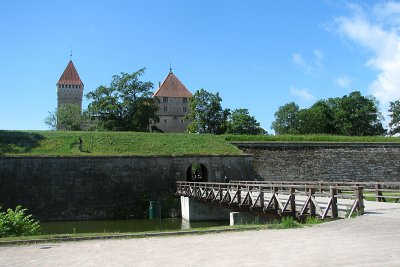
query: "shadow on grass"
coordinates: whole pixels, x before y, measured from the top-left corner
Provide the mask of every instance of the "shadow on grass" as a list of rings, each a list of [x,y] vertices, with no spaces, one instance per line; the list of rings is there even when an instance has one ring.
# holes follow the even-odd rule
[[[16,131],[6,131],[0,130],[0,155],[11,153],[16,153],[14,154],[22,153],[26,153],[31,151],[35,147],[39,146],[40,141],[45,138],[43,135],[36,133]]]

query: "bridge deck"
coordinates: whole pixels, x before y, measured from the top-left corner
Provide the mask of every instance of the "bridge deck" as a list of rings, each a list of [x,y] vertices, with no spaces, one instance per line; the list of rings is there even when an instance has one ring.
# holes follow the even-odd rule
[[[209,202],[218,205],[223,205],[231,208],[235,210],[246,210],[259,213],[281,215],[289,215],[298,217],[302,217],[308,215],[324,218],[328,217],[337,218],[351,217],[354,213],[364,214],[363,187],[354,185],[329,186],[312,184],[311,185],[295,184],[276,184],[269,182],[258,182],[254,183],[241,181],[225,183],[189,182],[178,181],[176,195],[196,198],[201,201]]]

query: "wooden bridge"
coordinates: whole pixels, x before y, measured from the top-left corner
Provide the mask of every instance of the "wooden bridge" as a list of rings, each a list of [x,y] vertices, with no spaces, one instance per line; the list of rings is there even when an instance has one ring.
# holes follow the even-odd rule
[[[222,205],[230,208],[234,210],[245,210],[260,213],[283,216],[287,215],[301,217],[308,215],[324,218],[328,217],[337,218],[351,217],[355,213],[360,214],[364,214],[363,186],[353,184],[307,183],[285,182],[235,181],[228,183],[218,183],[178,181],[176,195],[194,198],[200,201],[207,202],[217,205]]]
[[[359,215],[364,214],[364,199],[382,202],[390,201],[393,202],[399,202],[400,198],[400,182],[307,182],[285,181],[235,181],[228,183],[218,183],[178,181],[176,195],[194,198],[200,201],[222,206],[241,211],[245,210],[258,213],[279,215],[282,216],[289,215],[298,217],[302,217],[307,215],[316,216],[323,219],[327,217],[336,218],[341,218],[350,217],[356,213]]]

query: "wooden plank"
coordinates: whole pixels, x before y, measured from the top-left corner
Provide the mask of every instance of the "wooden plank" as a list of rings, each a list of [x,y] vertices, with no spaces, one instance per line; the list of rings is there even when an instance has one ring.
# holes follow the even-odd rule
[[[311,200],[314,204],[315,208],[321,217],[323,215],[323,211],[322,210],[318,204],[318,203],[313,195],[312,197],[311,195]]]

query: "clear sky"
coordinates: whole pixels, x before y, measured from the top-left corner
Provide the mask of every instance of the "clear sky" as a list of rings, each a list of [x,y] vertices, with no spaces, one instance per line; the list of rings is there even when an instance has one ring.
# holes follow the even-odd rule
[[[182,0],[154,1],[118,0],[56,1],[2,0],[0,4],[0,129],[21,130],[36,130],[47,129],[44,120],[49,111],[54,111],[57,103],[56,84],[70,59],[70,51],[72,47],[72,59],[85,86],[85,94],[101,85],[108,85],[113,75],[123,72],[131,73],[146,66],[146,72],[142,80],[153,82],[156,88],[169,72],[170,62],[174,73],[192,93],[201,88],[214,93],[219,92],[224,109],[246,108],[260,122],[262,127],[271,133],[270,127],[278,107],[294,100],[302,108],[311,106],[316,100],[342,96],[358,89],[364,95],[374,95],[380,102],[381,112],[386,113],[388,102],[400,99],[400,1],[379,1],[289,0],[275,1],[253,0],[210,0],[194,1]],[[85,109],[88,103],[86,99],[83,104]]]

